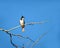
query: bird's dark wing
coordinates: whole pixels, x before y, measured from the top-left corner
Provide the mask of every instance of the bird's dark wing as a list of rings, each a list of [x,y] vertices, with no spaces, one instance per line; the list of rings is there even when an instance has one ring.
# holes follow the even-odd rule
[[[25,20],[24,23],[25,25]]]

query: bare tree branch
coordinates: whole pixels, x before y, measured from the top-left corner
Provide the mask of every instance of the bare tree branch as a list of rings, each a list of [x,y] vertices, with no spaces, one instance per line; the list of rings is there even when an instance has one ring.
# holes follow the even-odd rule
[[[29,25],[40,24],[47,22],[48,21],[44,21],[40,22],[33,22],[27,23],[24,25]]]
[[[10,31],[16,29],[20,27],[20,25],[14,27],[10,29],[7,30]]]
[[[9,30],[5,30],[1,28],[0,29],[0,30],[6,32],[10,37],[10,41],[12,45],[16,48],[18,48],[18,46],[17,45],[13,43],[12,38],[12,36],[15,36],[24,38],[28,39],[34,43],[32,44],[31,48],[35,47],[33,46],[37,44],[40,39],[41,41],[41,38],[45,36],[47,33],[48,32],[46,32],[39,37],[36,41],[33,41],[31,38],[27,37],[23,37],[22,35],[18,34],[13,34],[8,31]],[[26,48],[24,46],[21,48]]]
[[[12,35],[10,33],[10,41],[12,45],[16,48],[18,48],[18,46],[17,45],[13,43],[12,39]]]
[[[41,38],[45,36],[48,32],[46,32],[40,36],[32,45],[31,48],[33,48],[41,39]]]
[[[27,23],[24,25],[29,25],[40,24],[47,22],[48,21],[44,21],[40,22],[33,22]],[[10,29],[7,30],[9,31],[14,30],[20,27],[20,25],[16,26]]]
[[[5,30],[1,28],[0,29],[0,30],[12,35],[12,36],[16,36],[28,39],[33,42],[34,42],[32,39],[26,36],[26,37],[21,36],[23,35],[17,34],[13,34],[8,31],[9,30]]]

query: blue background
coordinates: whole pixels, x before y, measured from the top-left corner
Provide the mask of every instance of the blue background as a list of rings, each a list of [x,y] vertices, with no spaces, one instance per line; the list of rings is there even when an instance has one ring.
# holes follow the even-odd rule
[[[58,0],[48,0],[50,1],[46,0],[28,0],[30,1],[27,0],[23,1],[25,0],[20,1],[22,0],[0,0],[0,27],[4,29],[9,29],[15,26],[19,25],[19,21],[21,16],[24,15],[26,24],[28,22],[36,22],[49,20],[48,21],[47,23],[39,24],[41,25],[37,24],[32,26],[25,26],[25,32],[22,32],[21,28],[19,28],[15,30],[11,31],[11,33],[17,34],[21,34],[21,35],[30,37],[31,39],[35,41],[35,40],[39,38],[40,36],[41,35],[46,32],[48,32],[47,36],[46,34],[45,37],[44,37],[33,47],[36,48],[60,48],[60,30],[59,29],[60,25],[59,27],[60,21],[59,22],[60,18],[59,20],[60,16],[60,1]],[[10,40],[9,36],[10,35],[8,35],[2,31],[0,31],[0,48],[14,48],[10,43],[10,41],[9,38]],[[22,46],[24,44],[26,48],[32,47],[30,46],[34,43],[29,41],[29,40],[16,37],[13,37],[13,42],[19,46],[21,45]],[[30,44],[27,43],[31,42],[30,43]]]

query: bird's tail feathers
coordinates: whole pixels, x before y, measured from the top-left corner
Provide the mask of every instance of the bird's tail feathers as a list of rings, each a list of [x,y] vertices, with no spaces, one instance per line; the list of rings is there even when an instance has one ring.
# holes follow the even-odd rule
[[[22,32],[24,32],[24,28],[22,28]]]

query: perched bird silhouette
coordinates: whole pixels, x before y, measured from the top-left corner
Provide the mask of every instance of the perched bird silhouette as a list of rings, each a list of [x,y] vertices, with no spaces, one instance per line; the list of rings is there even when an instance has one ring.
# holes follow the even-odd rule
[[[25,23],[25,19],[23,15],[20,20],[20,24],[22,28],[22,32],[24,32]]]

